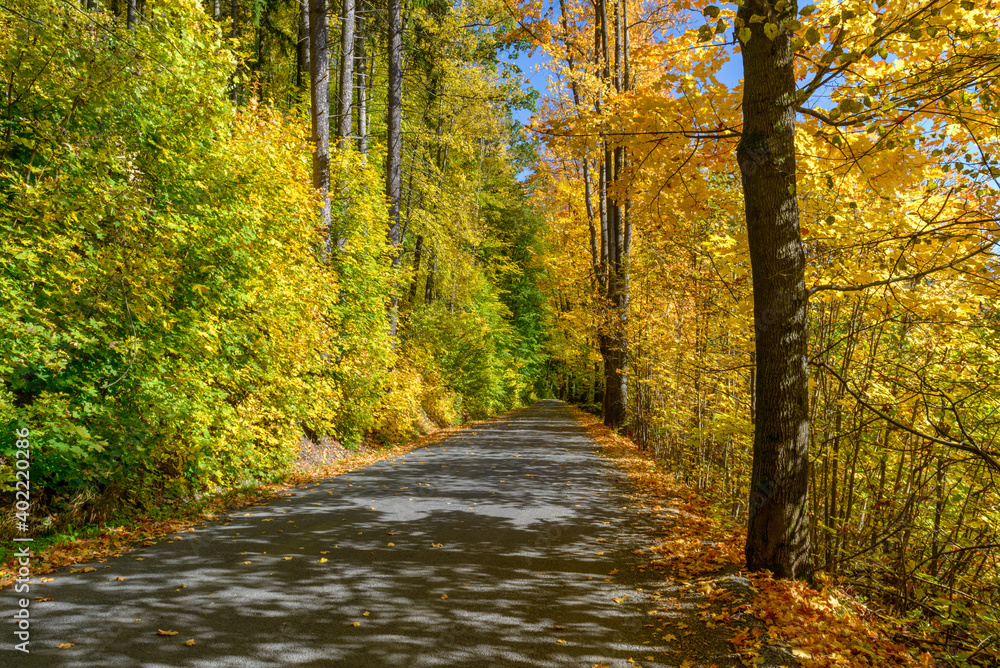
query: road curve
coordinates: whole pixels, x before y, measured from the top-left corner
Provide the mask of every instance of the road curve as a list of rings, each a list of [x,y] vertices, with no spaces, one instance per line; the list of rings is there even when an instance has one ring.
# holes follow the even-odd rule
[[[596,454],[597,445],[561,402],[546,401],[408,453],[320,483],[297,488],[269,504],[235,511],[229,521],[212,522],[107,562],[89,564],[96,572],[54,574],[52,582],[32,584],[31,595],[53,600],[30,603],[30,655],[14,651],[13,627],[7,623],[0,655],[2,666],[86,667],[139,666],[235,667],[239,666],[492,667],[630,666],[629,657],[644,666],[663,665],[643,658],[666,649],[650,646],[644,604],[631,550],[649,545],[648,524],[627,510],[620,474]],[[19,597],[9,588],[0,593],[0,614],[11,621]],[[615,567],[623,572],[606,580]]]

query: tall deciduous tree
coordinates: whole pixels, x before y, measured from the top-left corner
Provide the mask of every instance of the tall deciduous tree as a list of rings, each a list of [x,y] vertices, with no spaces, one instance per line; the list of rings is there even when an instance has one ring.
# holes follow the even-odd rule
[[[367,65],[367,57],[365,41],[366,37],[365,32],[366,27],[364,6],[363,1],[356,13],[356,27],[355,48],[356,60],[358,101],[357,124],[358,150],[363,155],[367,155],[368,145],[368,110],[366,69]]]
[[[392,248],[392,265],[394,270],[399,268],[401,239],[399,219],[400,215],[401,153],[402,137],[401,125],[402,115],[402,43],[401,0],[388,0],[389,13],[388,78],[387,115],[386,194],[389,201],[389,217],[388,240]],[[394,290],[390,300],[389,329],[392,337],[396,338],[398,321],[398,291]]]
[[[351,134],[354,81],[353,72],[355,57],[355,0],[342,0],[342,15],[340,53],[340,68],[338,106],[338,123],[337,128],[338,148],[344,148],[348,145]]]
[[[329,197],[330,181],[329,126],[329,65],[327,11],[327,0],[310,0],[309,21],[312,137],[314,146],[313,161],[313,185],[321,194],[321,225],[324,231],[322,255],[325,260],[329,258],[331,247],[331,207]]]
[[[756,412],[746,554],[748,567],[753,570],[769,569],[780,577],[801,577],[811,574],[808,503],[809,440],[807,350],[807,317],[808,295],[805,284],[805,263],[796,193],[795,117],[796,87],[792,38],[787,29],[778,27],[789,11],[794,13],[795,3],[784,3],[784,13],[766,0],[750,0],[741,6],[737,14],[749,29],[740,36],[744,73],[743,117],[745,122],[737,153],[742,180],[753,282],[756,361]]]
[[[299,16],[297,30],[296,67],[296,86],[301,90],[306,90],[310,77],[310,46],[309,15],[309,0],[299,0]],[[216,0],[216,7],[218,7],[218,0]]]

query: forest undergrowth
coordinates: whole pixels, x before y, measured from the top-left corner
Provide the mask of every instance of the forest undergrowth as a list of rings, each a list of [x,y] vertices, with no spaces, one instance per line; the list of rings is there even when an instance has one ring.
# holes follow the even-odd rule
[[[936,665],[931,654],[916,646],[906,646],[894,640],[900,631],[907,630],[903,621],[889,618],[834,583],[818,581],[812,587],[802,581],[775,578],[768,572],[749,573],[745,570],[744,549],[747,530],[728,519],[725,504],[713,499],[710,490],[700,490],[674,480],[670,471],[630,440],[609,429],[593,416],[578,409],[573,412],[603,448],[601,454],[623,470],[640,493],[633,499],[640,510],[662,520],[664,534],[646,549],[651,558],[646,567],[663,575],[665,580],[681,581],[719,598],[727,594],[717,583],[723,576],[735,574],[748,579],[755,595],[752,599],[727,601],[721,610],[702,613],[705,623],[729,628],[732,643],[748,666],[761,664],[761,649],[766,644],[784,643],[804,668],[926,667]],[[763,628],[740,621],[747,614],[764,623]]]

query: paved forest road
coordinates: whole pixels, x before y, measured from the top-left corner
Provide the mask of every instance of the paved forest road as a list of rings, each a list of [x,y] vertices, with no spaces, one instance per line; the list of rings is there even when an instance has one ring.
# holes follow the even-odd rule
[[[595,454],[597,446],[561,402],[547,401],[399,457],[317,484],[293,490],[294,495],[233,513],[231,523],[213,522],[150,547],[95,565],[96,573],[55,573],[53,582],[31,585],[31,596],[52,597],[50,602],[31,602],[31,655],[15,652],[12,619],[18,597],[10,587],[0,593],[3,635],[0,666],[194,666],[497,667],[627,666],[630,656],[643,666],[664,665],[642,658],[653,654],[662,662],[664,648],[641,644],[651,638],[641,582],[631,550],[649,545],[648,521],[626,509],[619,473]],[[176,636],[159,636],[157,629],[178,631]],[[616,566],[622,573],[604,581]],[[629,594],[620,604],[611,599]]]

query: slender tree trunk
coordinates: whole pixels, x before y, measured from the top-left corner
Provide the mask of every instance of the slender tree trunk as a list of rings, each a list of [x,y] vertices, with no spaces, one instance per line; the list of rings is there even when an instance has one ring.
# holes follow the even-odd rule
[[[402,55],[401,0],[389,0],[388,91],[387,110],[386,194],[389,201],[389,219],[388,240],[392,250],[392,265],[394,272],[398,270],[400,262],[400,223],[401,135]],[[394,288],[390,301],[389,324],[390,335],[395,340],[397,334],[398,316],[398,288]]]
[[[424,303],[429,304],[433,301],[434,295],[434,287],[437,264],[436,251],[432,250],[427,265],[427,273],[424,296]]]
[[[357,122],[358,150],[363,155],[367,154],[367,94],[366,71],[365,20],[364,4],[362,0],[359,4],[356,19],[356,30],[355,47],[357,70],[358,105]]]
[[[213,17],[214,21],[221,21],[221,0],[214,0]]]
[[[608,262],[607,295],[609,310],[605,365],[605,402],[604,424],[617,428],[624,426],[627,420],[628,388],[627,366],[628,362],[627,314],[627,264],[622,203],[606,194],[606,201]],[[605,79],[610,79],[617,93],[622,93],[622,2],[618,0],[616,5],[614,35],[614,68],[611,67],[609,26],[606,0],[600,0],[601,42],[603,57],[603,70]],[[604,169],[605,175],[605,189],[617,182],[622,172],[624,155],[622,147],[614,147],[605,139]]]
[[[310,74],[310,43],[309,20],[309,0],[299,0],[299,11],[298,34],[296,57],[297,57],[296,86],[301,92],[307,90]]]
[[[135,33],[137,16],[136,9],[136,0],[127,0],[127,28],[133,33]]]
[[[748,568],[754,571],[768,569],[779,577],[811,578],[808,499],[808,450],[807,293],[804,280],[804,259],[795,186],[796,164],[794,138],[796,84],[790,33],[781,27],[772,41],[765,33],[765,25],[779,25],[786,16],[794,18],[795,4],[789,4],[780,15],[767,0],[747,0],[737,14],[752,31],[749,41],[741,45],[744,70],[743,133],[736,153],[742,178],[753,282],[756,365],[756,413],[746,555]],[[764,22],[751,22],[752,15],[764,16]]]
[[[353,119],[352,108],[353,104],[355,24],[355,0],[342,0],[342,6],[343,10],[341,32],[340,67],[340,74],[338,104],[338,128],[337,132],[338,148],[344,148],[349,145]]]
[[[415,302],[420,266],[423,241],[423,235],[418,235],[416,239],[414,253],[413,280],[412,278],[409,294],[409,300],[412,306]]]
[[[238,0],[231,0],[231,15],[232,21],[231,36],[233,40],[237,40],[240,34],[239,29],[239,7]],[[237,67],[232,79],[232,98],[234,106],[239,104],[239,88],[237,80],[241,67],[238,62]]]
[[[329,62],[326,0],[310,0],[309,30],[310,34],[310,63],[312,124],[314,148],[313,161],[313,185],[322,195],[321,213],[321,225],[324,231],[324,237],[321,255],[324,262],[328,262],[331,251],[331,212],[329,196],[330,179],[329,130]]]

